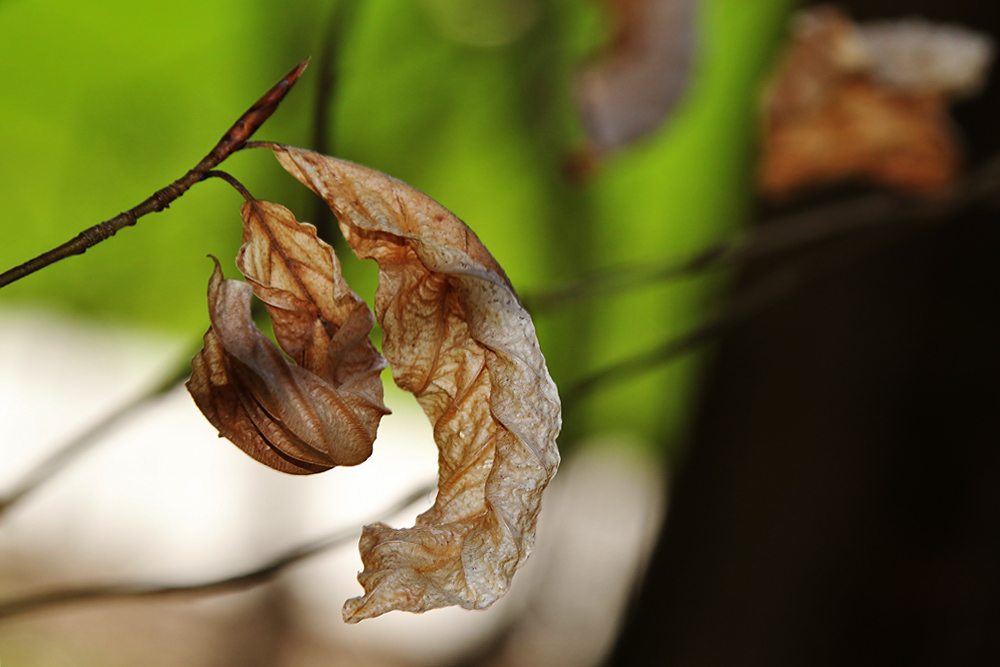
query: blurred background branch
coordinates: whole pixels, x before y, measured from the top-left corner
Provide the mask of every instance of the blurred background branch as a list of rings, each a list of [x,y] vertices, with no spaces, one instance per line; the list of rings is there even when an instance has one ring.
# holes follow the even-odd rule
[[[183,364],[158,385],[143,393],[115,410],[90,428],[75,437],[50,455],[22,477],[14,486],[0,497],[0,520],[16,505],[21,502],[55,477],[62,470],[73,463],[91,448],[98,444],[117,426],[140,410],[185,382],[190,375],[189,355],[185,355]]]
[[[548,311],[566,306],[577,300],[608,297],[625,290],[640,288],[657,282],[683,279],[702,272],[731,268],[831,240],[841,235],[885,225],[934,220],[946,222],[954,215],[976,205],[996,206],[1000,189],[1000,156],[993,156],[958,182],[952,190],[934,198],[916,197],[898,193],[880,192],[848,197],[768,219],[751,229],[734,233],[730,239],[711,244],[703,250],[677,262],[613,268],[585,277],[574,284],[544,292],[525,294],[523,300],[532,311],[544,316]]]
[[[357,538],[360,530],[356,525],[330,535],[287,550],[260,566],[242,573],[202,582],[187,584],[141,583],[129,582],[106,584],[59,590],[0,601],[0,620],[64,605],[169,597],[191,597],[226,594],[261,585],[269,582],[292,566]],[[403,497],[372,518],[367,524],[394,515],[426,497],[435,490],[437,484],[431,483],[423,486]]]

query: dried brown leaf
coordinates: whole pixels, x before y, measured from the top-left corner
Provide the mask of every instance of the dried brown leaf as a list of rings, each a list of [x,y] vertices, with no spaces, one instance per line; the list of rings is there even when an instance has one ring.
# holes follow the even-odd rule
[[[346,240],[359,257],[376,259],[381,269],[374,310],[384,332],[383,349],[397,385],[414,394],[432,423],[439,452],[439,491],[434,506],[418,518],[414,528],[397,530],[380,523],[364,528],[360,547],[364,569],[358,578],[366,593],[345,603],[344,620],[354,622],[393,610],[420,612],[447,605],[485,609],[508,590],[512,576],[530,554],[542,491],[555,473],[559,460],[556,439],[561,423],[559,398],[538,346],[533,325],[501,267],[465,224],[435,201],[407,185],[372,169],[299,149],[278,146],[274,150],[283,167],[325,199],[338,218]]]
[[[380,376],[386,363],[368,339],[374,321],[370,310],[343,280],[334,250],[316,236],[315,227],[297,222],[289,210],[277,204],[250,200],[241,209],[244,223],[243,242],[236,263],[249,282],[225,280],[217,264],[209,284],[208,297],[211,327],[205,336],[205,347],[193,361],[193,375],[187,386],[199,408],[219,431],[256,460],[281,471],[297,474],[319,472],[337,465],[356,465],[370,456],[380,417],[386,413]],[[280,349],[256,328],[249,313],[252,292],[266,304]]]

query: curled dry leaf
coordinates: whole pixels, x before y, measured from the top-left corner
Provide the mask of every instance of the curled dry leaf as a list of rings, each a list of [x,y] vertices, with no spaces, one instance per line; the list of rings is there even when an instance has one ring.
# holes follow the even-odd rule
[[[208,299],[211,326],[204,338],[204,348],[193,361],[193,374],[187,386],[199,408],[218,430],[252,457],[273,468],[293,474],[317,473],[337,465],[356,465],[370,456],[380,418],[389,411],[384,407],[380,373],[386,363],[368,338],[374,319],[366,304],[347,286],[332,248],[317,237],[314,226],[299,223],[289,210],[279,205],[250,199],[243,206],[243,243],[236,262],[250,284],[224,279],[217,263],[209,284]],[[266,304],[278,343],[292,361],[255,327],[249,310],[252,292]]]
[[[480,609],[488,607],[506,592],[515,571],[523,564],[531,550],[542,491],[555,473],[559,460],[556,439],[561,423],[559,398],[538,346],[533,325],[501,267],[464,223],[435,201],[403,183],[374,170],[304,150],[278,146],[274,150],[283,167],[325,199],[338,218],[347,242],[359,257],[376,259],[380,272],[374,312],[383,329],[383,349],[397,385],[414,394],[432,423],[439,452],[439,487],[435,505],[419,517],[414,528],[397,530],[380,523],[365,527],[360,546],[364,570],[358,577],[366,593],[345,603],[344,620],[354,622],[393,610],[418,612],[449,605]]]

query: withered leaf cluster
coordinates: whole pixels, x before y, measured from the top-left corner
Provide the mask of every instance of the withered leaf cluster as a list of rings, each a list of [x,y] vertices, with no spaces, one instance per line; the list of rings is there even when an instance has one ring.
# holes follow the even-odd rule
[[[439,487],[435,504],[409,529],[394,529],[381,523],[365,527],[360,546],[364,570],[358,577],[366,593],[345,603],[344,620],[354,622],[393,610],[418,612],[449,605],[481,610],[502,596],[532,548],[541,495],[560,463],[556,440],[561,424],[559,398],[538,345],[533,325],[501,267],[464,223],[428,196],[380,172],[301,149],[274,146],[280,164],[321,196],[335,213],[348,244],[359,257],[375,259],[380,271],[374,311],[383,331],[383,351],[397,385],[415,395],[432,424],[439,453]],[[334,251],[282,206],[252,200],[243,206],[244,235],[237,263],[249,284],[223,279],[217,266],[209,286],[210,329],[188,385],[197,404],[219,431],[259,461],[285,472],[306,473],[360,463],[369,456],[380,418],[385,414],[379,374],[386,363],[367,339],[374,320],[366,305],[345,285]],[[251,291],[266,304],[281,351],[254,327],[250,316]]]
[[[208,299],[211,327],[205,336],[203,350],[193,361],[193,374],[187,386],[197,405],[216,429],[255,459],[284,472],[305,474],[363,462],[370,456],[380,418],[387,413],[379,374],[386,364],[368,338],[374,320],[366,304],[347,286],[332,248],[317,237],[314,226],[300,224],[289,210],[277,204],[251,200],[243,205],[243,243],[236,260],[248,283],[224,279],[217,264],[209,284]],[[266,303],[281,350],[256,327],[251,317],[251,293]]]

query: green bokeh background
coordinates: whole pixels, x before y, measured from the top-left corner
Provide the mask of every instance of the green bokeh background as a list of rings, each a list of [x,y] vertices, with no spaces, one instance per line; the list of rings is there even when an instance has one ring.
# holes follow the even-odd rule
[[[330,132],[337,155],[393,174],[431,195],[468,222],[505,268],[519,292],[530,296],[601,268],[680,259],[745,222],[750,184],[757,90],[791,0],[707,0],[701,5],[698,66],[690,90],[675,114],[658,132],[607,160],[591,180],[578,184],[565,177],[565,160],[580,144],[583,135],[572,102],[572,73],[611,36],[603,3],[578,1],[373,0],[355,5],[338,41]],[[215,0],[128,3],[97,0],[85,3],[8,0],[0,4],[0,268],[7,269],[140,202],[190,168],[252,102],[302,58],[320,55],[336,3]],[[216,254],[231,277],[240,236],[239,195],[219,180],[199,184],[165,212],[147,217],[109,241],[0,291],[0,306],[38,305],[198,338],[207,326],[205,289],[211,266],[205,255]],[[652,348],[692,328],[709,312],[722,284],[717,278],[646,287],[535,315],[542,347],[560,387]],[[664,450],[678,440],[697,377],[697,356],[595,391],[568,412],[565,447],[583,438],[615,434]],[[223,164],[259,198],[283,202],[308,221],[316,209],[309,193],[287,176],[265,151],[246,151]],[[316,61],[257,138],[310,146],[319,76]],[[366,298],[374,292],[374,269],[344,258],[348,278]]]

